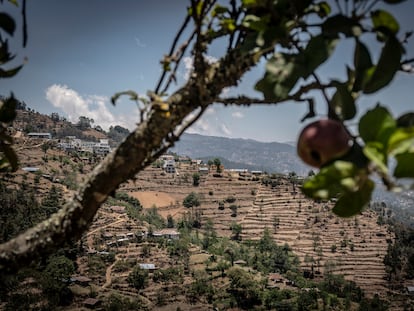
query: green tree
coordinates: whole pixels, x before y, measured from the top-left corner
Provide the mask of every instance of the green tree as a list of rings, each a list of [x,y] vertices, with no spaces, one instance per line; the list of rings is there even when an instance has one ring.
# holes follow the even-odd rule
[[[46,155],[47,151],[49,150],[51,146],[49,142],[44,142],[41,146],[41,148],[45,155]]]
[[[148,270],[143,269],[138,265],[136,265],[133,269],[128,276],[127,280],[130,286],[131,286],[138,290],[144,289],[147,286],[148,282],[148,277],[149,275]]]
[[[172,215],[168,214],[167,217],[167,228],[173,228],[175,227],[175,223],[173,218]]]
[[[238,305],[238,306],[249,309],[252,309],[253,306],[261,304],[260,295],[260,287],[258,283],[254,280],[253,276],[244,270],[237,268],[233,267],[227,271],[227,275],[230,281],[230,285],[228,290],[235,299]]]
[[[200,179],[200,175],[199,173],[195,173],[192,175],[193,179],[193,186],[199,186]]]
[[[194,192],[192,192],[184,198],[183,202],[183,206],[187,208],[197,207],[200,206],[200,202],[199,195]]]
[[[43,291],[46,295],[48,299],[49,304],[56,305],[67,303],[71,298],[71,293],[67,287],[69,279],[75,271],[75,267],[73,262],[64,255],[54,255],[49,258],[47,264],[45,268],[41,274],[41,284]]]
[[[221,173],[221,160],[219,158],[215,158],[213,161],[213,162],[216,167],[216,171],[217,173]]]
[[[202,241],[202,245],[203,249],[208,250],[210,246],[216,243],[217,241],[217,233],[215,229],[214,228],[214,224],[212,220],[210,219],[209,218],[206,222],[206,223],[204,226],[204,232]]]
[[[232,235],[231,237],[232,239],[237,241],[241,240],[242,226],[242,225],[235,222],[232,222],[230,226],[230,230],[232,231]]]
[[[276,243],[274,242],[273,238],[270,233],[270,230],[266,227],[263,232],[263,234],[261,238],[258,243],[258,248],[261,253],[270,252],[276,247]]]
[[[91,128],[91,127],[94,122],[94,120],[85,116],[80,116],[77,124],[76,124],[79,129],[83,130]]]
[[[63,202],[63,198],[62,191],[61,189],[54,185],[52,185],[47,194],[43,199],[41,203],[42,208],[44,209],[48,217],[49,216],[58,211],[60,207]]]

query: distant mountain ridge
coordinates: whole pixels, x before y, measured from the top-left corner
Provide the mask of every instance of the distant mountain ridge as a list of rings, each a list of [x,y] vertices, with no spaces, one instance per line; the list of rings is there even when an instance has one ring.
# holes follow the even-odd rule
[[[210,159],[217,158],[223,159],[230,166],[227,168],[245,168],[266,171],[270,173],[288,173],[293,171],[300,175],[307,175],[311,168],[302,163],[296,154],[296,148],[289,144],[285,143],[271,142],[267,143],[249,139],[219,137],[184,133],[176,144],[171,150],[177,154],[184,155],[194,158]]]

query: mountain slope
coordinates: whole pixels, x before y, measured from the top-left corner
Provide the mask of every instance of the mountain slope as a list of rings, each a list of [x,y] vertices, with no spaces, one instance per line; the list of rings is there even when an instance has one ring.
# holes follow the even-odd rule
[[[186,155],[192,158],[213,158],[218,157],[256,169],[270,172],[287,173],[293,171],[300,175],[305,175],[309,172],[310,168],[302,163],[296,154],[296,149],[289,144],[274,142],[269,143],[261,142],[250,139],[237,139],[185,133],[171,150],[181,155]]]

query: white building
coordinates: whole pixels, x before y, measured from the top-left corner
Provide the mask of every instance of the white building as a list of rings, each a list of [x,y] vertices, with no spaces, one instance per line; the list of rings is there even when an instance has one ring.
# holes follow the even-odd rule
[[[106,155],[111,152],[111,146],[110,148],[109,143],[108,139],[100,139],[100,142],[95,144],[93,147],[93,151],[95,154],[102,155]]]
[[[93,151],[93,149],[96,143],[95,142],[87,141],[81,141],[81,151],[88,152],[92,153]]]
[[[82,141],[74,136],[68,136],[63,140],[61,140],[58,144],[58,145],[61,149],[68,150],[76,150],[81,149]]]
[[[167,161],[174,161],[174,156],[170,154],[163,154],[165,155],[161,155],[159,158],[160,160]]]
[[[166,173],[175,173],[175,161],[173,160],[169,160],[165,162],[163,168]]]

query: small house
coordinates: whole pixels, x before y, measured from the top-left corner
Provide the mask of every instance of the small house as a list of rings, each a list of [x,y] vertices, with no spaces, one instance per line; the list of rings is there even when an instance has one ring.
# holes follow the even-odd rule
[[[253,170],[252,169],[251,174],[255,176],[259,176],[263,174],[263,171],[259,170]]]
[[[198,170],[200,174],[207,175],[209,173],[209,169],[210,168],[206,167],[202,166],[204,167],[199,167],[199,170]]]
[[[52,138],[51,133],[41,133],[32,132],[27,134],[27,135],[29,138],[46,139],[50,139]]]
[[[39,168],[37,167],[23,167],[22,170],[28,172],[33,172],[31,173],[39,171]]]
[[[83,301],[83,305],[88,308],[93,309],[99,306],[101,302],[101,301],[95,298],[88,298]]]
[[[141,264],[139,264],[140,269],[144,270],[153,271],[156,269],[155,264],[143,263]]]
[[[152,235],[154,236],[152,237],[161,237],[169,239],[175,240],[179,239],[180,235],[180,233],[174,229],[168,228],[166,228],[158,231],[154,231]]]
[[[270,273],[268,276],[268,278],[269,282],[276,283],[284,283],[284,279],[285,280],[283,276],[278,273]]]

